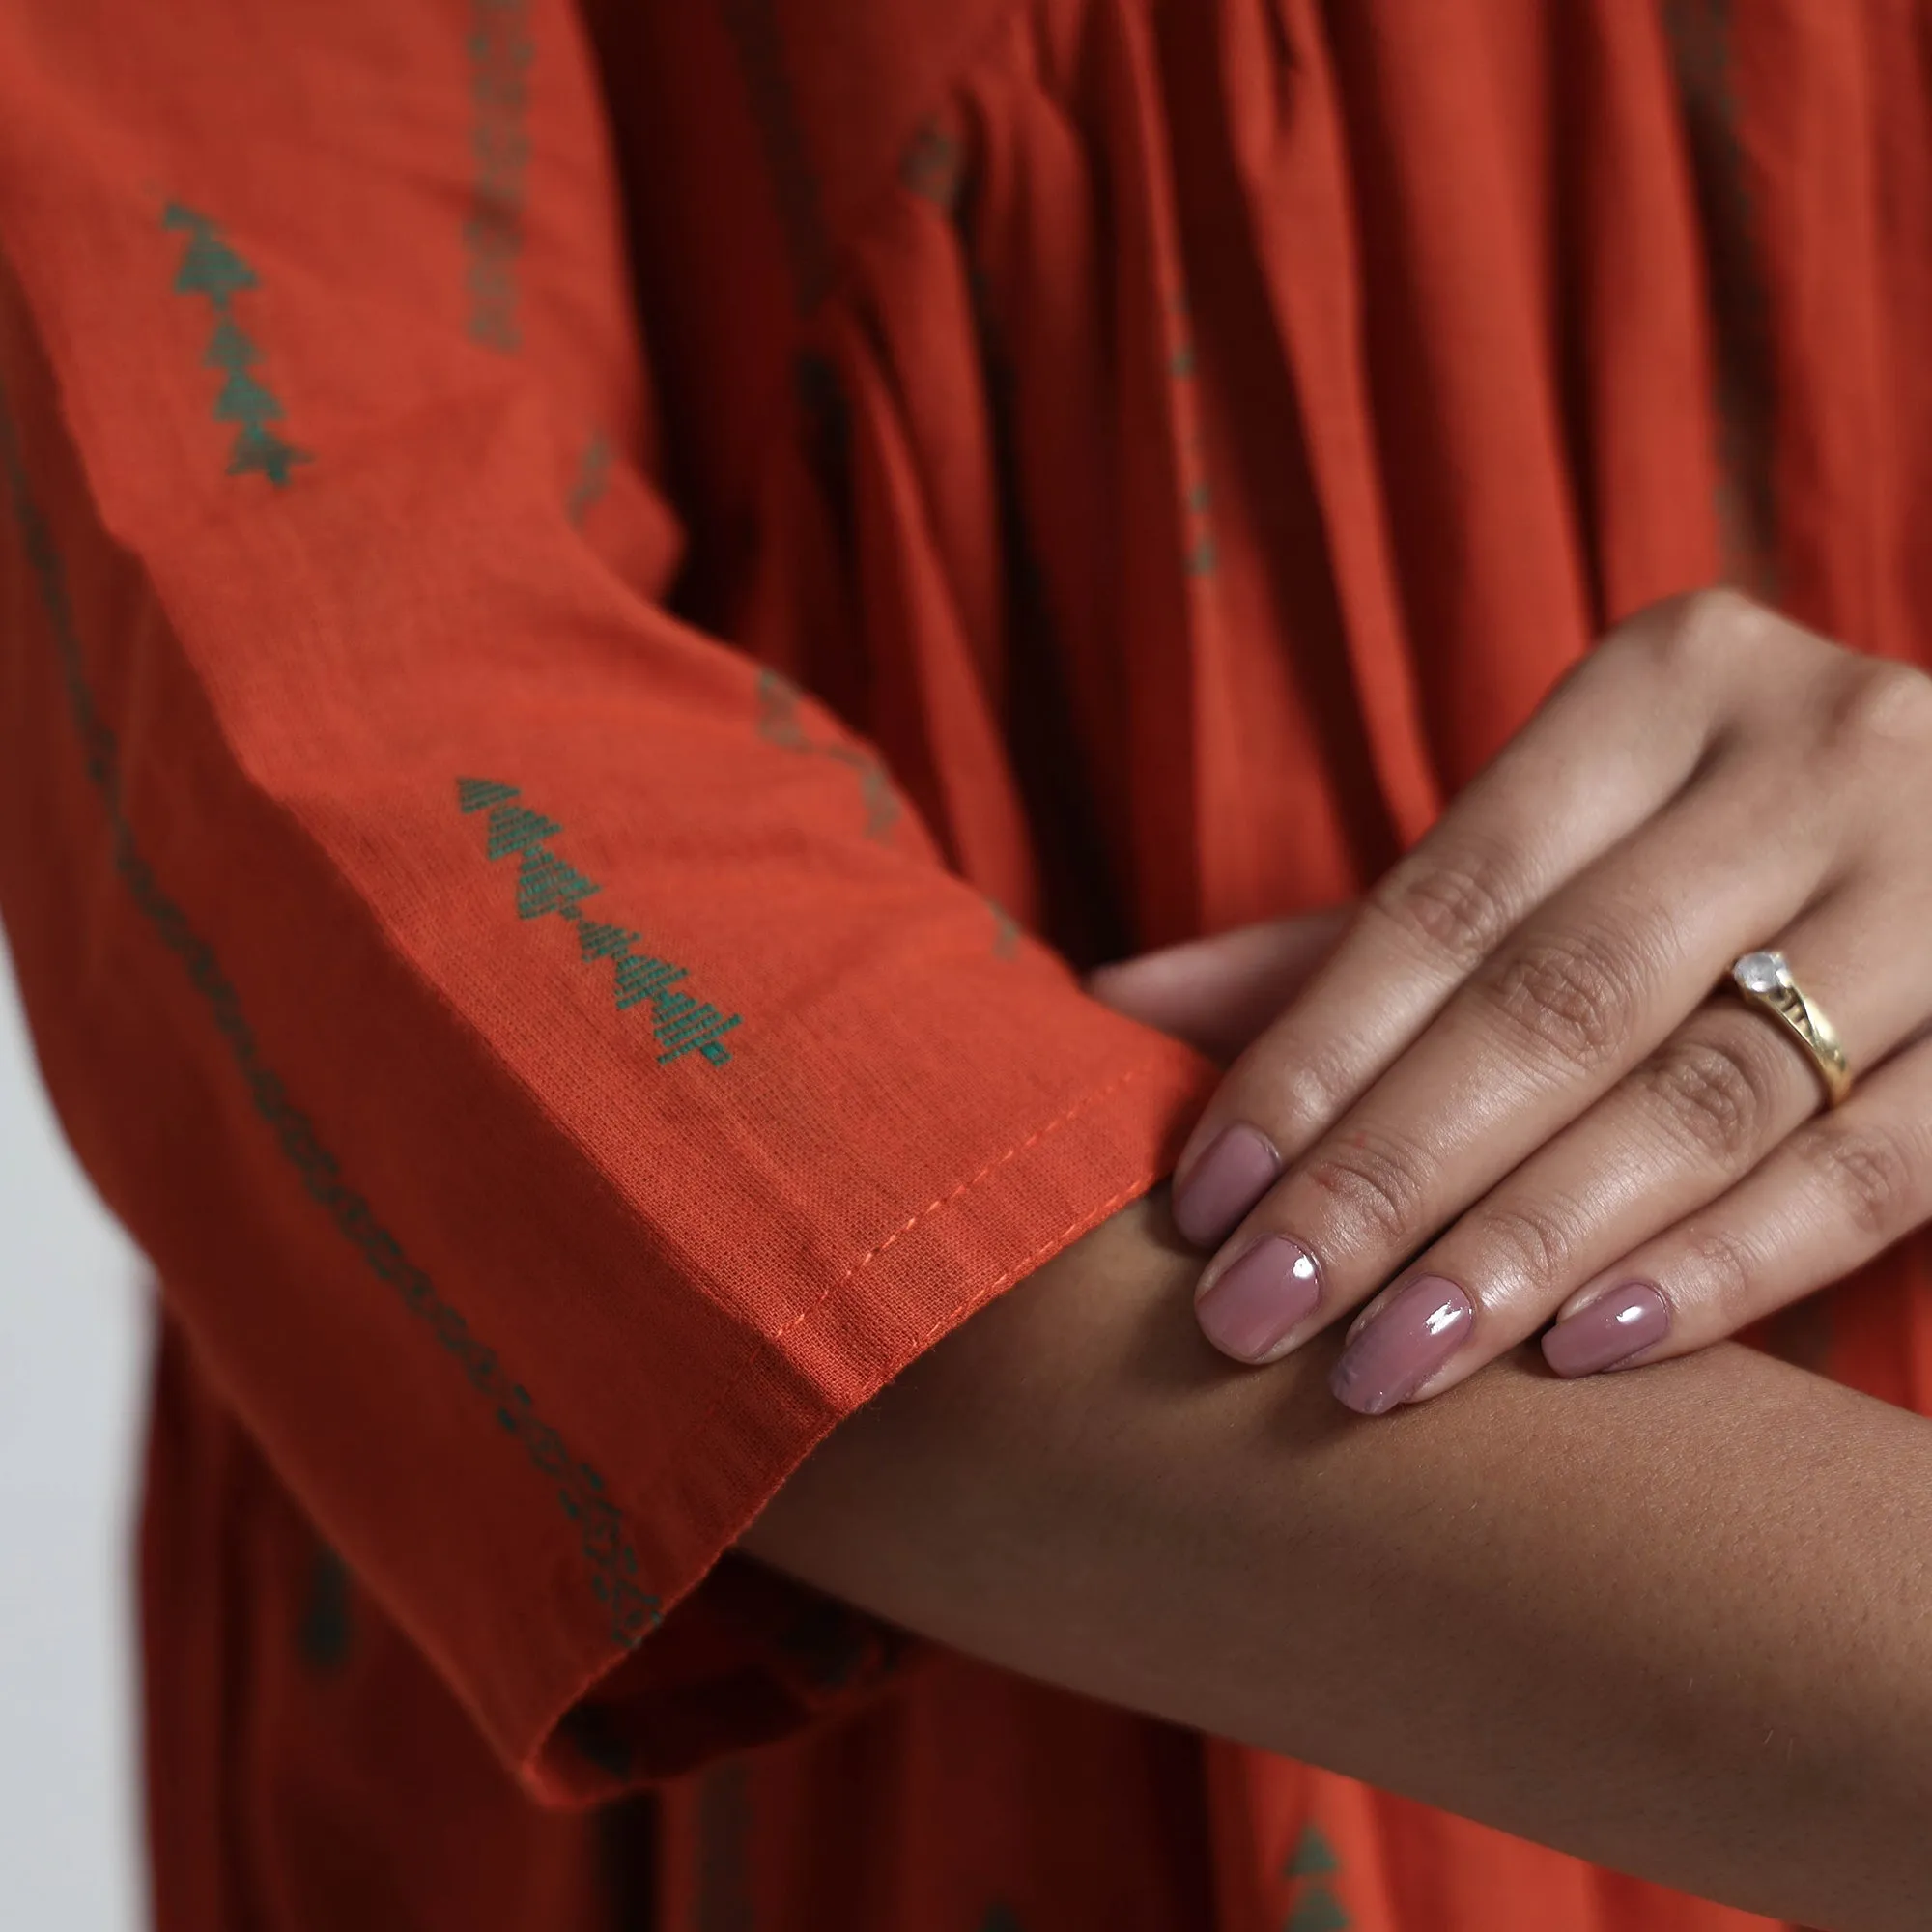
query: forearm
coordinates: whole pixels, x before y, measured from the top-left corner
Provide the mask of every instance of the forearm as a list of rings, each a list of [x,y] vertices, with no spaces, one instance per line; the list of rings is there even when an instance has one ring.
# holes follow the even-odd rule
[[[1153,1205],[1122,1214],[949,1339],[819,1449],[744,1540],[753,1553],[902,1624],[1033,1676],[1338,1769],[1647,1877],[1842,1932],[1922,1926],[1932,1876],[1932,1601],[1921,1576],[1932,1518],[1932,1433],[1918,1420],[1736,1348],[1579,1387],[1506,1362],[1449,1401],[1369,1424],[1346,1416],[1326,1391],[1323,1349],[1259,1375],[1233,1372],[1203,1344],[1188,1314],[1189,1259],[1165,1243],[1165,1211]]]

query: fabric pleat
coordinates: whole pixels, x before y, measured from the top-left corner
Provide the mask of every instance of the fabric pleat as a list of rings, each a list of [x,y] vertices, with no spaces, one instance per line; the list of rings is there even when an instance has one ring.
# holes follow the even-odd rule
[[[1897,381],[1900,317],[1928,313],[1928,171],[1899,155],[1925,123],[1924,46],[1868,11],[1826,17],[1689,0],[1418,10],[1384,0],[1223,0],[1184,10],[1135,0],[1044,0],[991,15],[952,82],[921,110],[847,237],[807,333],[837,345],[842,462],[802,469],[778,432],[760,491],[763,571],[789,587],[828,525],[845,532],[844,644],[864,674],[814,673],[824,688],[865,691],[861,716],[966,873],[1079,959],[1348,897],[1415,840],[1605,629],[1654,600],[1726,578],[1783,594],[1794,612],[1869,649],[1922,653],[1929,574],[1900,506],[1925,497],[1926,440],[1884,433],[1878,396],[1926,392]],[[1759,1921],[1580,1864],[1341,1777],[1208,1746],[1223,1925],[1713,1931]],[[1896,1402],[1924,1399],[1928,1322],[1917,1254],[1774,1326],[1773,1342]],[[787,668],[808,662],[765,591],[753,647]],[[785,510],[770,478],[829,500]]]
[[[743,1562],[731,1543],[813,1446],[938,1337],[1161,1178],[1213,1070],[1084,996],[1080,970],[1143,948],[1357,897],[1416,841],[1607,628],[1652,601],[1728,580],[1853,647],[1932,667],[1932,3],[1703,0],[368,0],[291,12],[232,0],[30,0],[0,12],[1,890],[45,1066],[78,1148],[170,1279],[146,1548],[156,1865],[166,1932],[292,1932],[310,1924],[606,1932],[614,1861],[668,1932],[1743,1932],[1765,1921],[1603,1870],[1331,1772],[1185,1734],[947,1653]],[[1884,1400],[1932,1411],[1932,1255],[1916,1237],[1754,1339]]]

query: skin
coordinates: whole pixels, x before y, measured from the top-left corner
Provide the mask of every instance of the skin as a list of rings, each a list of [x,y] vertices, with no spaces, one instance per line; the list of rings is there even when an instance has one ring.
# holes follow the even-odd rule
[[[1663,1331],[1614,1365],[1657,1362],[1699,1350],[1843,1275],[1932,1216],[1932,979],[1922,948],[1932,903],[1932,677],[1840,648],[1733,593],[1710,591],[1654,607],[1609,635],[1351,916],[1330,953],[1237,1061],[1184,1151],[1175,1179],[1179,1222],[1212,1253],[1195,1287],[1204,1331],[1239,1360],[1275,1362],[1354,1315],[1335,1392],[1378,1413],[1350,1377],[1378,1348],[1369,1328],[1418,1280],[1461,1293],[1441,1349],[1407,1350],[1427,1374],[1379,1378],[1379,1407],[1435,1397],[1558,1318],[1568,1321],[1610,1294],[1647,1296]],[[1785,952],[1803,988],[1835,1023],[1860,1082],[1845,1105],[1826,1114],[1818,1070],[1793,1037],[1719,984],[1738,955],[1768,945]],[[1209,946],[1115,970],[1098,988],[1118,1004],[1151,1013],[1192,976],[1240,973]],[[1270,1158],[1238,1201],[1202,1183],[1230,1127]],[[1246,1289],[1216,1294],[1247,1257]]]
[[[993,1662],[1120,1704],[1325,1765],[1653,1880],[1836,1932],[1920,1932],[1932,1892],[1932,1433],[1915,1418],[1731,1345],[1640,1375],[1563,1385],[1520,1353],[1479,1376],[1459,1399],[1368,1424],[1336,1406],[1323,1384],[1333,1341],[1320,1341],[1267,1377],[1235,1376],[1197,1333],[1186,1295],[1195,1268],[1157,1200],[1122,1212],[952,1335],[819,1447],[743,1539],[749,1551],[818,1587]]]
[[[1732,597],[1708,595],[1648,612],[1601,649],[1365,904],[1175,948],[1094,976],[1095,995],[1237,1065],[1183,1156],[1180,1182],[1231,1122],[1264,1129],[1276,1164],[1204,1275],[1158,1200],[1118,1216],[947,1341],[826,1442],[751,1529],[747,1548],[810,1581],[978,1656],[1092,1695],[1346,1772],[1617,1868],[1776,1917],[1857,1932],[1923,1926],[1932,1882],[1932,1605],[1921,1554],[1932,1511],[1932,1435],[1919,1420],[1718,1340],[1742,1323],[1837,1276],[1932,1213],[1932,1058],[1918,1047],[1932,995],[1913,947],[1932,903],[1921,828],[1932,802],[1932,682],[1837,650]],[[1373,1425],[1329,1400],[1343,1315],[1374,1296],[1352,1333],[1420,1273],[1457,1270],[1478,1316],[1457,1354]],[[1280,1362],[1268,1377],[1231,1377],[1185,1313],[1256,1238],[1287,1231],[1320,1254],[1320,1307],[1253,1358]],[[1640,1269],[1669,1291],[1670,1331],[1634,1358],[1667,1365],[1564,1387],[1514,1344]],[[1731,956],[1767,942],[1788,951],[1864,1074],[1854,1101],[1827,1118],[1809,1062],[1759,1013],[1705,994]],[[1482,1368],[1455,1404],[1421,1406]]]

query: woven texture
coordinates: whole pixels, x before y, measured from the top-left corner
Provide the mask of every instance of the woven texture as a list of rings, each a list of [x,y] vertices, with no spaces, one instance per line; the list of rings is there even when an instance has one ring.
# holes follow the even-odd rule
[[[0,13],[0,896],[46,1077],[88,1171],[154,1260],[167,1295],[144,1559],[156,1909],[164,1932],[311,1926],[666,1927],[1294,1932],[1717,1932],[1749,1923],[1316,1772],[1188,1739],[934,1652],[729,1557],[730,1543],[815,1442],[923,1349],[1162,1175],[1210,1076],[1193,1057],[1087,1001],[1071,966],[1355,893],[1428,824],[1607,620],[1725,575],[1864,649],[1932,658],[1932,569],[1910,520],[1932,497],[1932,129],[1920,10],[1534,0],[1412,8],[1387,0],[19,0]],[[1778,1346],[1892,1401],[1927,1406],[1932,1321],[1918,1244],[1783,1323]]]

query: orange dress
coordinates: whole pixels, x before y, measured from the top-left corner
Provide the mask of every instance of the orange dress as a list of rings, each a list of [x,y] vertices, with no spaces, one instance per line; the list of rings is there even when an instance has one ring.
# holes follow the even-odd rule
[[[1918,0],[16,0],[0,12],[0,895],[45,1074],[76,1150],[166,1284],[142,1567],[155,1907],[163,1931],[1165,1932],[1713,1932],[1752,1922],[1312,1770],[1194,1738],[922,1645],[730,1556],[731,1542],[816,1440],[937,1336],[1160,1177],[1212,1076],[1190,1054],[1087,1001],[1070,965],[1353,895],[1413,838],[1610,618],[1727,572],[1862,648],[1932,661],[1932,111]],[[1891,1401],[1929,1406],[1932,1306],[1918,1242],[1781,1324],[1785,1348]]]

